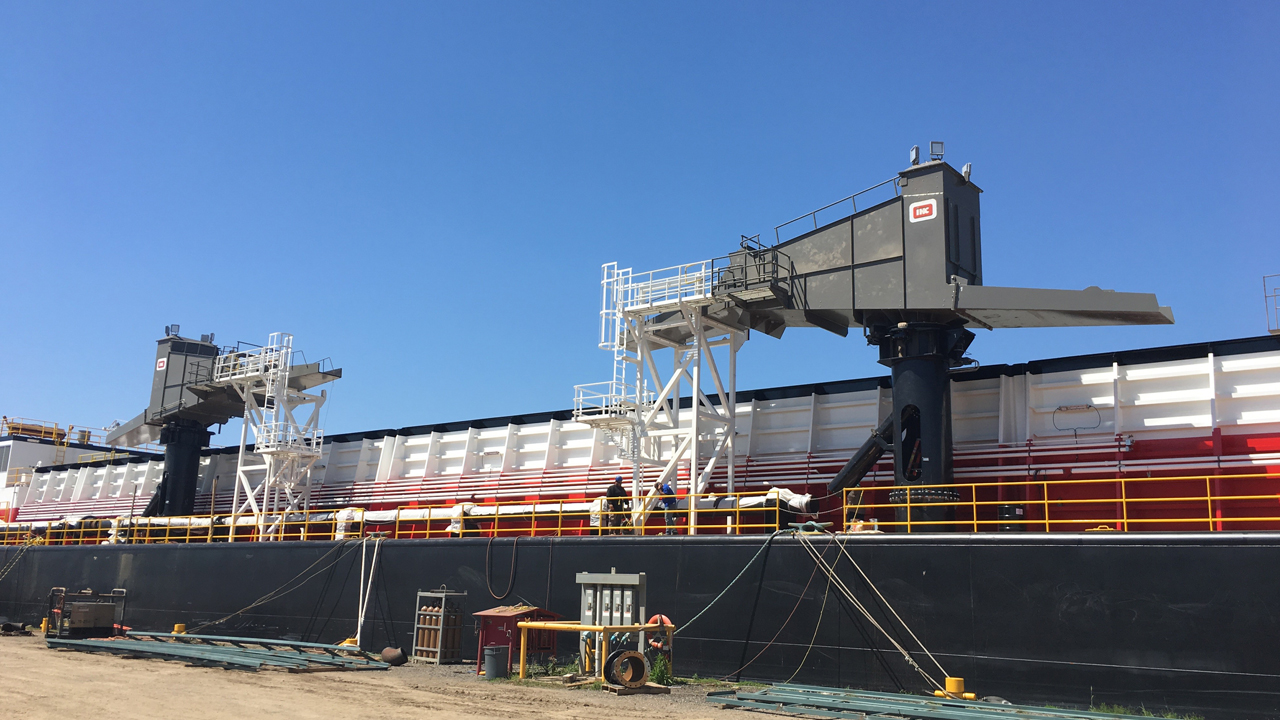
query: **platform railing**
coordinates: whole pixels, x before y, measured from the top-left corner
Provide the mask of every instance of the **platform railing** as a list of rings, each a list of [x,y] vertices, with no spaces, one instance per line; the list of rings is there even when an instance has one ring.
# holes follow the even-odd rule
[[[676,500],[685,507],[663,510],[660,506],[649,511],[638,531],[631,523],[639,514],[628,509],[614,510],[586,498],[533,501],[485,502],[472,514],[455,522],[455,502],[426,506],[409,505],[391,510],[326,509],[262,515],[238,515],[233,529],[226,515],[159,517],[90,518],[54,523],[0,523],[0,545],[19,545],[36,536],[48,545],[142,544],[238,542],[329,541],[358,538],[374,534],[397,539],[424,539],[454,537],[576,536],[610,534],[635,535],[688,534],[743,534],[768,533],[785,526],[786,513],[768,491],[699,495],[691,498],[701,506],[693,514],[689,511],[690,496],[680,494]],[[744,501],[755,505],[743,508]]]
[[[106,441],[107,432],[103,429],[82,427],[73,425],[63,426],[56,422],[27,418],[0,416],[0,436],[18,436],[51,441],[58,448],[57,465],[68,460],[68,450],[72,444],[110,447]],[[129,450],[136,450],[153,453],[163,453],[163,447],[152,442],[125,449],[113,449],[109,451],[76,454],[75,461],[80,463],[107,460],[135,455]]]
[[[578,422],[590,422],[602,419],[610,419],[623,420],[631,417],[635,410],[643,411],[652,406],[656,394],[647,388],[620,381],[606,381],[575,386],[574,419]]]
[[[811,220],[812,228],[803,229],[793,235],[788,236],[788,240],[810,231],[815,230],[819,227],[818,217],[825,211],[849,202],[849,210],[842,217],[858,213],[858,199],[863,195],[874,191],[887,185],[891,186],[894,198],[900,195],[899,178],[896,176],[881,182],[826,205],[811,212],[795,218],[775,227],[775,243],[784,242],[781,236],[782,230],[802,221]]]
[[[454,516],[453,505],[434,506],[429,518],[417,517],[427,508],[408,506],[399,508],[392,537],[418,539],[453,537],[570,536],[623,535],[700,534],[753,534],[774,532],[786,516],[785,507],[781,511],[768,491],[734,493],[680,494],[675,499],[682,507],[666,510],[659,506],[650,509],[639,526],[632,524],[638,516],[630,506],[617,511],[587,498],[544,501],[519,501],[489,502],[477,506],[478,510],[463,517]],[[743,507],[742,503],[747,500],[768,503]],[[692,500],[701,506],[692,514],[688,507]]]
[[[1072,532],[1084,531],[1199,532],[1265,530],[1280,530],[1280,474],[1256,473],[1252,474],[1050,479],[1042,478],[1001,482],[980,482],[917,486],[914,492],[882,482],[844,490],[842,525],[848,529],[917,532],[948,530],[977,532],[1006,531]],[[920,520],[921,509],[944,508],[954,510],[954,519]],[[920,501],[921,488],[937,497],[935,491],[949,491],[958,495],[960,500]],[[896,490],[900,500],[891,501],[889,493]]]
[[[458,514],[461,501],[405,506],[387,510],[323,509],[262,516],[240,515],[233,529],[225,516],[92,518],[56,523],[0,523],[0,545],[19,545],[36,538],[49,545],[192,543],[275,541],[331,541],[375,535],[401,539],[480,537],[699,534],[766,534],[811,517],[796,512],[769,490],[676,497],[677,507],[654,506],[646,513],[614,509],[595,498],[479,502],[465,515]],[[1078,478],[959,483],[927,487],[954,492],[959,500],[921,502],[917,493],[900,492],[901,502],[888,499],[894,485],[871,483],[844,491],[842,502],[820,514],[820,520],[832,522],[831,530],[898,532],[992,532],[996,531],[1075,532],[1090,530],[1153,532],[1280,531],[1280,473],[1162,477]],[[918,511],[928,508],[954,509],[954,519],[924,520]],[[639,528],[630,523],[643,516]]]

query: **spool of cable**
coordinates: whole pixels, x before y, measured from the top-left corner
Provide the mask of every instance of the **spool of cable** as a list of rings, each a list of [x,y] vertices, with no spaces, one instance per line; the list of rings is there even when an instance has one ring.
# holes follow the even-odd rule
[[[628,688],[636,688],[644,686],[649,679],[650,669],[648,662],[642,653],[632,650],[613,652],[609,657],[606,664],[606,679],[613,684]]]

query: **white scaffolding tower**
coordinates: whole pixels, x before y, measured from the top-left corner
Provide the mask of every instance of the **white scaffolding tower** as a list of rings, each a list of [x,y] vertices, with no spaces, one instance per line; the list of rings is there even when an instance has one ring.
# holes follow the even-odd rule
[[[327,397],[325,391],[315,394],[294,390],[289,385],[292,354],[292,334],[272,333],[265,347],[244,351],[236,350],[222,354],[216,359],[213,384],[233,387],[244,401],[245,413],[241,436],[231,519],[234,528],[240,514],[251,513],[255,520],[260,539],[269,539],[281,525],[287,512],[308,509],[310,499],[310,476],[312,467],[322,454],[323,431],[318,427],[319,411]],[[254,453],[262,458],[262,464],[251,464],[246,448],[250,429],[254,438]],[[255,487],[250,483],[249,472],[265,471],[264,480]],[[305,421],[299,422],[297,418],[308,411]]]
[[[720,260],[707,261],[639,274],[611,263],[603,266],[600,347],[614,354],[613,380],[575,387],[575,420],[607,430],[632,465],[633,526],[638,532],[655,500],[654,490],[643,486],[643,467],[661,467],[657,481],[689,490],[690,533],[696,532],[697,495],[704,493],[716,468],[725,464],[729,491],[734,491],[736,415],[736,352],[749,337],[749,331],[707,311],[726,300],[714,296],[713,290],[722,284],[728,263]],[[673,350],[673,365],[668,375],[655,360],[654,352],[666,348]],[[728,372],[723,374],[711,350],[722,347],[726,349]],[[680,408],[680,399],[687,388],[692,407]],[[709,381],[718,402],[713,402],[703,387]],[[680,482],[680,468],[687,468],[684,484]]]

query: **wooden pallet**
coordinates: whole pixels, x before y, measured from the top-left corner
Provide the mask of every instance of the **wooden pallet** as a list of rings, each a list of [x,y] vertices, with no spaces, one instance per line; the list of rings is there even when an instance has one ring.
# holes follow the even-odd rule
[[[670,694],[670,688],[653,682],[648,682],[643,686],[635,688],[630,688],[608,684],[603,685],[603,690],[614,693],[619,696],[643,694]]]

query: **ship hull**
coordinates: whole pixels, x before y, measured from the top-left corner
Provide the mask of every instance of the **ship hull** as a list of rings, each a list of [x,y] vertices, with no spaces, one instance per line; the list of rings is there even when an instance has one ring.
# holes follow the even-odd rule
[[[970,690],[1019,702],[1085,705],[1107,702],[1223,718],[1280,716],[1280,656],[1273,651],[1280,624],[1280,578],[1268,571],[1280,556],[1280,534],[1027,533],[1023,534],[873,535],[848,538],[847,550],[950,674],[964,677]],[[524,601],[576,618],[579,599],[573,576],[579,572],[647,572],[648,608],[684,626],[742,573],[726,594],[676,638],[675,663],[679,674],[781,681],[795,675],[796,682],[880,690],[925,691],[924,682],[858,612],[831,590],[826,580],[796,538],[748,536],[547,538],[384,541],[363,636],[365,648],[410,644],[414,592],[444,586],[469,592],[467,612]],[[327,543],[178,544],[35,547],[0,583],[0,615],[38,624],[49,588],[127,589],[126,624],[159,631],[181,622],[192,628],[239,610],[299,575],[307,580],[294,589],[206,632],[335,642],[354,634],[362,550],[372,557],[373,545]],[[839,574],[883,625],[893,628],[846,559]],[[813,539],[834,563],[838,549],[828,536]],[[474,658],[474,636],[468,623],[463,653]],[[561,655],[572,653],[573,638],[561,637]],[[916,657],[937,678],[941,673],[918,651]],[[910,648],[911,641],[898,626],[892,630]],[[18,548],[0,549],[6,561]]]

